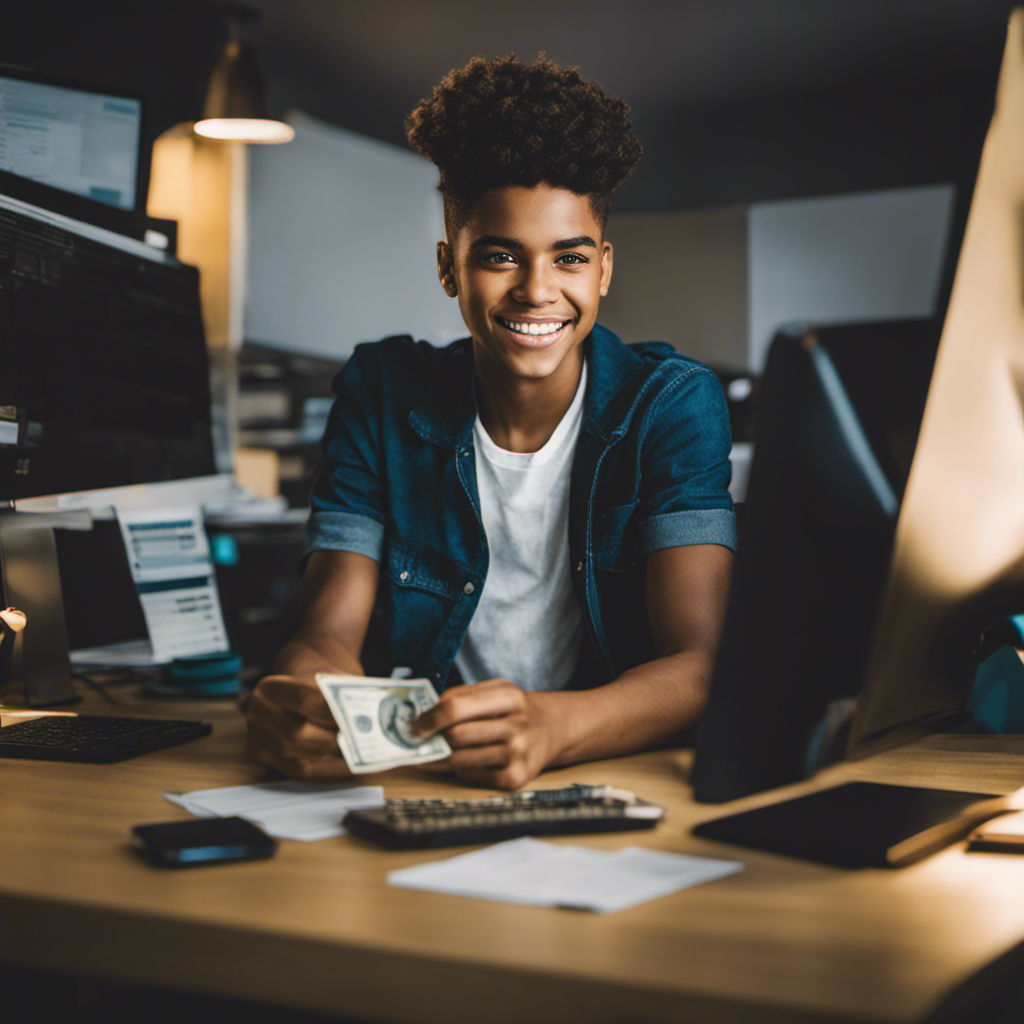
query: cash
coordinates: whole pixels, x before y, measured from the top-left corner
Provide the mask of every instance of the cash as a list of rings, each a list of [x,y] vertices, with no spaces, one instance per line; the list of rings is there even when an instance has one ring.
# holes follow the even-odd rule
[[[349,769],[354,773],[377,772],[400,766],[428,763],[450,756],[452,751],[445,739],[439,734],[423,739],[413,734],[411,727],[413,720],[438,702],[438,696],[428,678],[404,680],[319,673],[316,681],[338,725],[338,743]]]

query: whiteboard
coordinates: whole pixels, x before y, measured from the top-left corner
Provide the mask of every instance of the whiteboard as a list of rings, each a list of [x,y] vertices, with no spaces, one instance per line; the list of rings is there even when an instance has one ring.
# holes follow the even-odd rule
[[[436,275],[436,242],[444,238],[443,215],[435,167],[417,154],[327,125],[297,111],[286,118],[295,129],[295,139],[286,145],[249,147],[248,249],[245,339],[295,352],[344,360],[358,343],[405,332],[440,345],[467,334],[456,301],[444,295]]]

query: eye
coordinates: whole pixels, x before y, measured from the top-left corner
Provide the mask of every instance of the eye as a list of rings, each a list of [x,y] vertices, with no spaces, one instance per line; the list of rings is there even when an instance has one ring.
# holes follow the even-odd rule
[[[499,251],[488,253],[481,256],[481,262],[492,265],[506,265],[514,263],[514,258],[510,253]]]
[[[588,259],[580,254],[572,252],[568,252],[559,256],[555,262],[562,265],[571,266],[583,265],[589,263]]]

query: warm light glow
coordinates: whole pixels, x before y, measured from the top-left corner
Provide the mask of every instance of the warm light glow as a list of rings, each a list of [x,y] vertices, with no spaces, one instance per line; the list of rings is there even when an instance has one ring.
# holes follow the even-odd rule
[[[147,202],[147,213],[150,217],[181,221],[186,217],[192,188],[192,176],[194,151],[199,142],[193,131],[193,122],[185,122],[176,125],[155,139],[152,151],[150,181]]]
[[[897,534],[895,572],[954,603],[997,584],[1019,585],[1024,555],[1024,479],[1019,470],[1024,461],[1024,402],[1017,371],[1024,348],[1024,306],[1021,301],[1022,261],[1020,209],[1024,199],[1024,69],[1024,12],[1017,10],[1011,18],[994,113],[984,147],[929,395]]]
[[[219,141],[264,144],[280,144],[290,142],[294,137],[295,133],[292,127],[282,122],[268,119],[240,118],[213,118],[198,121],[194,126],[195,133],[205,138]]]
[[[1024,342],[1024,252],[1021,216],[1024,194],[1024,10],[1017,9],[1010,18],[995,107],[981,159],[919,437],[897,527],[891,573],[880,616],[879,634],[853,734],[854,743],[870,732],[896,724],[910,707],[919,715],[953,708],[969,671],[970,647],[996,617],[1021,611],[1018,598],[1024,582],[1024,393],[1021,383]],[[922,693],[935,702],[931,708],[922,707]]]

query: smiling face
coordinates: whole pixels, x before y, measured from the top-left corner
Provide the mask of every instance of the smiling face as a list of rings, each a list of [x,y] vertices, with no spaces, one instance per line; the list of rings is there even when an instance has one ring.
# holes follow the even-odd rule
[[[523,380],[564,379],[564,384],[578,379],[582,356],[580,346],[596,322],[599,299],[607,293],[612,267],[612,247],[602,239],[602,229],[586,197],[541,183],[535,187],[510,186],[489,190],[475,205],[453,239],[438,245],[439,276],[446,292],[459,300],[460,310],[471,335],[478,367],[489,376],[509,374]]]

